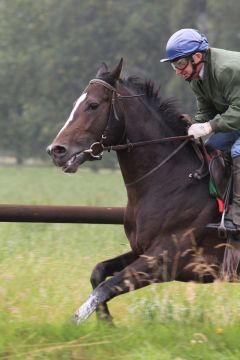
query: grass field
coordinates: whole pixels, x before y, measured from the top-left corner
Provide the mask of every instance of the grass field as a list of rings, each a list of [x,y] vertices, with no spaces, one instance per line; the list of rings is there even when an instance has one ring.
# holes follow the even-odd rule
[[[70,318],[78,306],[86,300],[91,291],[89,279],[92,270],[97,262],[127,251],[129,247],[121,225],[28,224],[0,223],[0,359],[63,359],[106,360],[110,359],[145,360],[232,359],[240,359],[240,293],[239,284],[227,284],[216,282],[211,285],[183,284],[174,282],[161,285],[154,285],[113,299],[110,303],[110,309],[115,320],[115,327],[108,327],[97,323],[94,314],[84,325],[77,327],[71,323]],[[97,174],[83,168],[75,175],[69,176],[54,168],[0,168],[0,203],[124,206],[126,202],[126,196],[121,176],[118,172],[101,171]]]

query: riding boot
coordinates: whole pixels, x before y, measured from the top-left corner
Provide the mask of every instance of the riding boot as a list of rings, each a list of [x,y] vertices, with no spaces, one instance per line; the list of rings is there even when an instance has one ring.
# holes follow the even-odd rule
[[[233,190],[232,203],[225,217],[224,222],[224,227],[227,233],[234,235],[239,235],[240,233],[240,156],[233,158],[233,165],[232,169],[233,177]],[[222,226],[219,222],[218,224],[208,224],[207,227],[208,228],[219,230],[222,230]]]
[[[233,198],[231,208],[231,219],[234,226],[237,231],[240,232],[240,156],[233,158]]]

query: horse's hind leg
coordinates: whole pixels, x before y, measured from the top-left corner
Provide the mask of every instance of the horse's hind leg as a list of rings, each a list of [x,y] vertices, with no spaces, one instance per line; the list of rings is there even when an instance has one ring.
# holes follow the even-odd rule
[[[113,274],[122,270],[138,258],[138,255],[132,252],[125,253],[119,256],[102,262],[97,264],[94,269],[91,276],[90,280],[93,288],[94,289],[108,277],[115,275]],[[102,302],[96,309],[97,317],[105,320],[111,322],[112,317],[111,316],[106,302]]]

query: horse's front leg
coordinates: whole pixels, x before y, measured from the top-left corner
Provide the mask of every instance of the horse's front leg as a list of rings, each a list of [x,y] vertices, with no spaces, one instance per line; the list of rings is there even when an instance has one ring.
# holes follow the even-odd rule
[[[90,280],[93,288],[94,289],[108,277],[115,275],[113,274],[122,270],[138,258],[138,255],[131,251],[131,252],[126,253],[119,256],[102,262],[97,264],[94,269],[91,276]],[[100,319],[106,320],[110,322],[112,318],[107,305],[105,301],[96,307],[97,317]]]
[[[74,316],[75,319],[78,324],[86,319],[97,309],[100,304],[104,304],[111,299],[117,296],[139,288],[141,288],[155,282],[164,281],[169,280],[165,273],[166,269],[164,265],[164,259],[142,255],[131,264],[110,278],[100,283],[94,290],[87,301],[77,310]]]

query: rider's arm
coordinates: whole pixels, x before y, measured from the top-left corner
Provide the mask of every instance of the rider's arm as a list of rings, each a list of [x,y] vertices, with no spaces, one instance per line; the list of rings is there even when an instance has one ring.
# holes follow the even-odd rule
[[[220,131],[225,132],[229,131],[240,130],[240,68],[236,70],[236,69],[232,68],[230,69],[228,68],[221,72],[219,79],[219,86],[222,92],[222,94],[227,104],[229,105],[226,111],[222,113],[217,115],[210,121],[213,131]]]
[[[209,121],[209,120],[214,118],[217,114],[217,112],[215,108],[212,104],[207,101],[207,99],[194,91],[196,98],[196,112],[194,117],[194,121],[197,122],[201,123]]]

